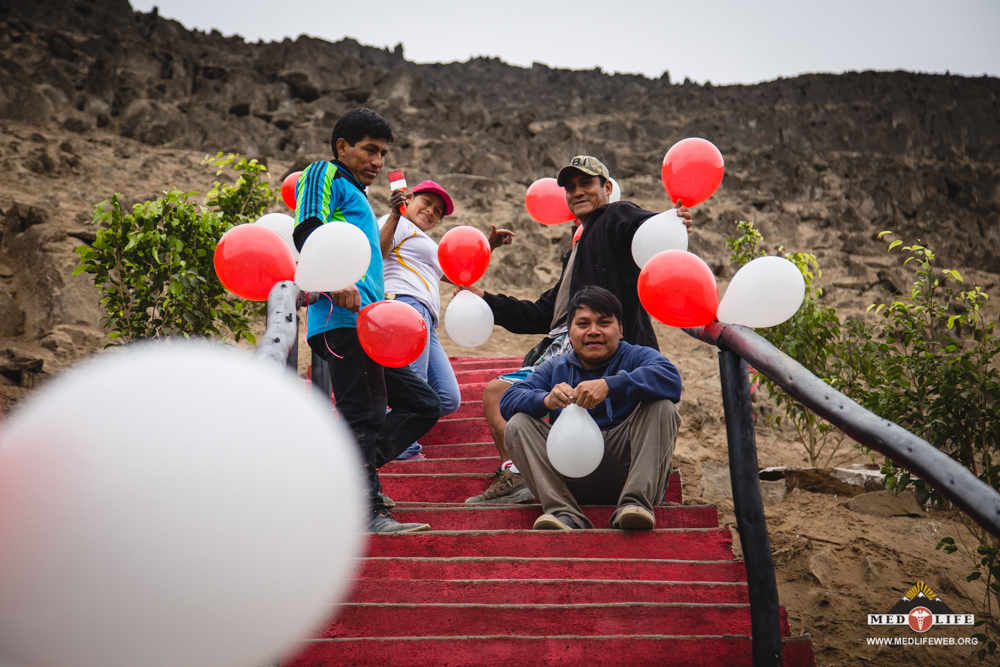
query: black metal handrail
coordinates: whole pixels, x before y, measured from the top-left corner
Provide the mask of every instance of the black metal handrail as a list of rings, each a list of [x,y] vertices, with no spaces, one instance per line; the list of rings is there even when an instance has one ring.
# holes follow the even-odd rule
[[[748,363],[802,404],[840,429],[857,442],[888,457],[929,484],[990,532],[1000,538],[1000,495],[960,464],[929,443],[892,422],[875,415],[815,376],[807,369],[751,329],[743,326],[715,322],[706,326],[684,330],[689,335],[720,348],[720,370],[735,514],[747,571],[750,602],[754,667],[782,665],[782,652],[776,579],[761,495],[748,373]]]

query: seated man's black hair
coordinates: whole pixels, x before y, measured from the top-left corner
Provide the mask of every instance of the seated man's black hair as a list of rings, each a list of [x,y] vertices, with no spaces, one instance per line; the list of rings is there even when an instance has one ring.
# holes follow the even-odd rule
[[[614,294],[604,288],[588,285],[583,287],[572,296],[568,305],[568,321],[572,323],[576,310],[585,305],[600,316],[607,316],[614,315],[620,324],[622,319],[622,307],[620,302]]]
[[[390,144],[395,140],[390,126],[387,120],[375,111],[365,108],[358,108],[347,112],[339,118],[333,129],[331,143],[335,157],[337,153],[337,141],[342,138],[346,140],[349,146],[353,146],[367,136],[376,139],[383,139]]]

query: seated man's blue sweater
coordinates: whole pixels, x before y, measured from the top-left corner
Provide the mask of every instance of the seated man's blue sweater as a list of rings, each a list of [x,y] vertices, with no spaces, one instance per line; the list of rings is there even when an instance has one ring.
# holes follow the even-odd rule
[[[625,421],[642,401],[668,399],[676,403],[681,398],[682,382],[677,368],[656,350],[622,341],[614,355],[605,364],[593,369],[585,369],[575,351],[551,359],[538,366],[525,380],[511,386],[503,395],[500,402],[501,414],[505,420],[510,420],[514,414],[521,412],[540,419],[550,413],[542,401],[553,387],[564,382],[574,388],[581,382],[604,378],[609,385],[609,394],[603,405],[588,410],[602,431],[611,429]],[[558,409],[551,412],[550,422],[554,423],[562,410]]]

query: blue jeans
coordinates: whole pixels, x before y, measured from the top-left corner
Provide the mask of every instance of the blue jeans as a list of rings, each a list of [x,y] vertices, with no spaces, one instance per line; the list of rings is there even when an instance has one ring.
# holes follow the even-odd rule
[[[436,330],[433,326],[431,313],[425,305],[411,296],[400,295],[396,299],[414,307],[421,315],[427,324],[429,339],[421,356],[409,366],[419,377],[427,382],[439,396],[442,405],[441,412],[442,417],[458,410],[461,400],[461,392],[453,369],[438,337]]]

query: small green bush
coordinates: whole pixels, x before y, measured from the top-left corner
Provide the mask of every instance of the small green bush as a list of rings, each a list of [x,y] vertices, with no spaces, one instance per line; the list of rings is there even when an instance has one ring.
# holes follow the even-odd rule
[[[215,159],[205,158],[217,167],[217,177],[229,166],[239,175],[233,186],[214,182],[203,207],[191,199],[197,192],[166,191],[162,197],[124,209],[117,193],[96,205],[92,224],[101,224],[95,243],[76,248],[81,260],[73,274],[92,273],[108,316],[102,319],[113,345],[170,336],[204,336],[254,341],[250,316],[261,311],[261,305],[235,298],[224,288],[215,273],[213,263],[215,247],[222,235],[235,225],[251,222],[262,214],[278,198],[265,180],[266,168],[253,160],[220,153]]]

